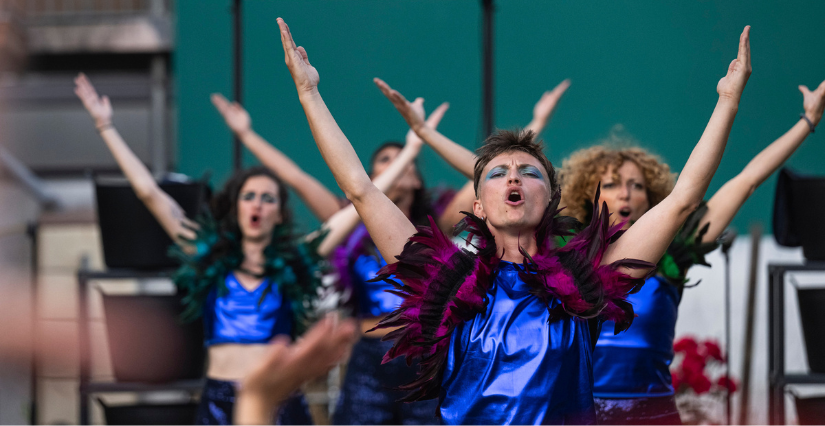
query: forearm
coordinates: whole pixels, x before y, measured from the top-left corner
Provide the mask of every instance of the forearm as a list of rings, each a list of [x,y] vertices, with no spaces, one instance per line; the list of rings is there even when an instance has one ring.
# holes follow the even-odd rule
[[[431,127],[424,126],[413,130],[434,150],[455,169],[464,175],[469,179],[473,179],[474,167],[476,158],[473,152],[446,137]]]
[[[279,150],[265,140],[253,130],[250,129],[237,135],[243,143],[263,165],[272,171],[304,201],[316,217],[322,221],[326,221],[340,209],[337,197],[327,188],[316,179],[302,170],[297,164]]]
[[[465,217],[460,211],[471,212],[475,198],[474,184],[473,181],[468,181],[455,195],[438,219],[438,227],[449,236],[452,232],[452,228]]]
[[[523,129],[526,131],[533,131],[537,138],[543,131],[546,126],[546,121],[535,118]]]
[[[708,202],[708,211],[700,224],[700,230],[706,223],[710,224],[705,237],[705,241],[711,241],[716,239],[730,223],[743,204],[758,187],[790,157],[793,153],[804,141],[810,132],[808,124],[801,118],[791,129],[771,144],[750,161],[740,174],[729,181],[718,190]]]
[[[718,167],[728,139],[738,108],[738,100],[732,100],[721,96],[703,134],[693,150],[678,179],[673,191],[669,197],[673,198],[682,209],[692,211],[702,201],[710,182]]]
[[[338,185],[351,202],[373,184],[363,167],[355,151],[335,121],[324,102],[320,94],[316,91],[299,94],[299,98],[305,112],[312,134],[322,156],[329,167]]]
[[[100,134],[116,161],[119,167],[126,177],[138,197],[145,202],[160,190],[154,178],[146,167],[132,151],[125,142],[113,126],[103,129]]]
[[[342,243],[351,232],[362,221],[359,215],[354,204],[340,210],[333,215],[331,217],[323,227],[323,229],[327,230],[327,234],[318,248],[318,253],[321,257],[325,257],[329,255],[335,247]],[[420,146],[406,145],[396,157],[387,169],[372,181],[377,189],[386,194],[401,176],[405,170],[412,162],[416,157],[420,151]]]

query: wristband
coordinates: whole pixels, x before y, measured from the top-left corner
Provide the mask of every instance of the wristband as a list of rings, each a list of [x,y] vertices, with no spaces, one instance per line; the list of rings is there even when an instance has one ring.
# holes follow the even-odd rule
[[[815,133],[815,127],[816,127],[812,122],[806,115],[807,114],[804,113],[800,114],[800,118],[805,120],[807,123],[810,129],[811,134],[812,133]]]
[[[97,132],[102,132],[109,129],[113,129],[114,127],[111,122],[109,122],[102,125],[96,126],[96,129],[99,131]]]

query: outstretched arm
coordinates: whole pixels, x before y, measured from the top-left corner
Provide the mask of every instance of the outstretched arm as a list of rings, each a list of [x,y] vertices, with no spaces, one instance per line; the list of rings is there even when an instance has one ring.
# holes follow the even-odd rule
[[[373,184],[363,167],[355,151],[335,121],[318,91],[319,75],[317,71],[310,63],[305,49],[296,45],[287,25],[282,18],[277,19],[285,55],[285,62],[295,83],[299,98],[306,114],[311,131],[324,160],[330,168],[339,186],[353,204],[366,226],[372,238],[385,260],[391,263],[396,261],[395,256],[401,253],[406,242],[416,231],[413,225],[400,209]]]
[[[705,131],[687,161],[671,194],[641,217],[617,242],[609,247],[602,261],[604,265],[623,258],[633,258],[655,263],[659,260],[686,218],[701,202],[721,159],[738,107],[744,87],[751,72],[749,37],[750,26],[747,26],[741,34],[737,59],[732,61],[725,76],[718,82],[717,89],[719,99]],[[637,276],[644,275],[645,271],[633,270],[627,272]]]
[[[243,379],[239,388],[233,423],[243,425],[261,425],[270,423],[275,410],[287,397],[304,383],[324,374],[344,358],[357,338],[356,327],[354,320],[338,320],[328,316],[315,325],[298,341],[291,345],[287,337],[279,337],[273,340],[266,354],[258,365]]]
[[[318,248],[318,254],[323,257],[328,256],[334,248],[343,242],[354,228],[362,221],[354,205],[350,205],[336,212],[322,228],[329,231]],[[424,142],[410,131],[407,136],[405,146],[387,168],[372,181],[375,187],[385,194],[391,189],[420,152]],[[428,125],[436,128],[447,108],[438,107],[427,120]],[[413,107],[423,116],[424,115],[423,98],[417,98],[413,103]]]
[[[219,93],[211,96],[212,103],[223,117],[227,125],[241,141],[255,156],[263,165],[272,171],[305,202],[314,215],[321,221],[326,221],[340,209],[338,198],[327,188],[311,175],[306,173],[298,165],[276,148],[265,140],[252,129],[250,116],[244,108],[236,102],[231,103]]]
[[[810,127],[804,119],[801,119],[787,132],[771,144],[750,161],[740,174],[729,181],[716,192],[707,203],[708,210],[699,226],[699,230],[709,222],[708,230],[703,240],[712,241],[718,238],[750,195],[775,171],[785,162],[802,143],[811,131]],[[805,86],[798,86],[804,97],[803,104],[805,114],[815,127],[820,121],[825,107],[825,81],[823,81],[816,90],[812,92]]]
[[[186,217],[183,209],[167,194],[161,190],[146,167],[129,148],[112,124],[113,111],[108,96],[100,97],[86,76],[81,73],[75,80],[76,87],[75,92],[91,116],[101,136],[138,197],[146,206],[170,237],[179,245],[187,244],[181,237],[192,239],[195,235],[193,230],[198,226]]]
[[[569,87],[571,83],[569,79],[565,79],[553,89],[544,93],[538,102],[534,106],[532,121],[525,127],[525,130],[532,130],[537,136],[541,134],[557,106],[561,98]]]
[[[397,91],[390,87],[382,80],[375,78],[374,82],[401,114],[411,129],[453,167],[469,179],[473,179],[475,156],[473,152],[446,137],[433,128],[427,125],[423,118],[416,113],[409,101]]]

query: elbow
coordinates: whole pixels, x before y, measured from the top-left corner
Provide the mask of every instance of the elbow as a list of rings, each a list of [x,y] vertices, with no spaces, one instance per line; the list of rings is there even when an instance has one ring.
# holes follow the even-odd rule
[[[357,205],[366,198],[367,194],[372,190],[376,189],[372,182],[368,181],[366,183],[352,186],[347,188],[342,188],[345,196],[349,201],[355,205]]]

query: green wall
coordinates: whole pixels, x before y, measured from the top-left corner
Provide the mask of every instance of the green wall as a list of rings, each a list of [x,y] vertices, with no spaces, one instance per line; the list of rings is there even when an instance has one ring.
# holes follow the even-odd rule
[[[507,128],[526,124],[541,92],[570,77],[573,83],[543,136],[549,145],[549,157],[557,164],[573,151],[618,131],[664,157],[678,172],[705,127],[716,100],[715,86],[736,54],[738,35],[746,24],[752,25],[753,74],[744,95],[723,162],[711,186],[709,195],[742,169],[751,158],[795,123],[802,109],[798,83],[814,88],[825,76],[825,39],[822,35],[825,2],[725,1],[664,2],[654,1],[554,1],[498,0],[496,16],[496,126]],[[452,104],[441,126],[442,133],[471,148],[481,140],[480,0],[244,0],[245,31],[244,97],[257,131],[340,194],[314,145],[283,59],[275,17],[286,18],[298,43],[306,47],[321,76],[320,90],[335,117],[365,162],[376,145],[388,139],[402,139],[406,129],[401,118],[370,81],[378,75],[409,97],[424,96],[430,108],[445,100]],[[175,66],[178,105],[179,171],[196,176],[213,169],[213,183],[220,185],[231,169],[231,137],[207,98],[213,90],[229,94],[231,87],[231,0],[178,0],[178,33]],[[774,184],[773,177],[752,196],[733,223],[741,231],[754,221],[770,223]],[[821,135],[815,134],[797,152],[788,164],[801,171],[822,174],[825,149]],[[425,151],[420,161],[429,184],[461,185],[462,179],[430,151]],[[295,206],[308,228],[316,224],[303,206]],[[246,164],[256,163],[247,155]]]

